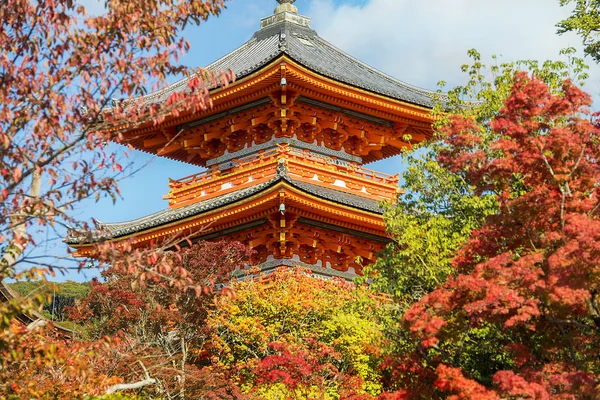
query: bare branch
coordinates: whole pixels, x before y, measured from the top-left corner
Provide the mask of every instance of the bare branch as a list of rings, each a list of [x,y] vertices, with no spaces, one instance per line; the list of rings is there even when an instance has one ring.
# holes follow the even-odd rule
[[[117,384],[110,387],[106,392],[106,394],[113,394],[119,391],[138,389],[147,386],[155,384],[156,380],[152,378],[149,378],[138,382],[127,384]]]

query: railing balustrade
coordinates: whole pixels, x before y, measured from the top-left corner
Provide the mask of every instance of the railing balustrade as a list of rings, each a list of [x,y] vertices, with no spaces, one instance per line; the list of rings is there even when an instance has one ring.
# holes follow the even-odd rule
[[[399,174],[393,175],[383,173],[365,168],[356,163],[348,162],[302,150],[298,150],[291,148],[286,143],[270,150],[260,151],[254,155],[239,159],[230,160],[231,168],[220,168],[216,165],[204,171],[179,179],[169,179],[169,188],[173,190],[183,189],[189,186],[204,182],[241,171],[250,166],[263,165],[277,161],[281,156],[285,156],[288,160],[311,165],[327,171],[333,171],[347,175],[351,174],[358,177],[389,185],[396,185],[399,181]]]

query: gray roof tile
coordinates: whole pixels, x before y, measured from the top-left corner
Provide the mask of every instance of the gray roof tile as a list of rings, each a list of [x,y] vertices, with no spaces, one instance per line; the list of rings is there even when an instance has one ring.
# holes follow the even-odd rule
[[[352,86],[395,99],[427,107],[432,107],[434,103],[432,99],[437,96],[436,92],[415,87],[394,78],[360,61],[334,46],[322,38],[312,29],[287,21],[282,21],[257,31],[251,39],[238,48],[206,67],[208,70],[223,71],[231,70],[238,80],[252,73],[276,58],[285,54],[308,69],[327,77]],[[145,96],[144,100],[148,102],[157,102],[164,101],[170,93],[187,89],[187,78],[169,86],[161,91]]]
[[[353,194],[308,183],[297,181],[287,176],[284,170],[280,175],[264,183],[203,201],[174,209],[168,209],[134,220],[115,223],[98,223],[99,228],[96,232],[84,231],[86,232],[71,230],[66,239],[67,244],[77,244],[88,243],[92,240],[96,240],[117,238],[136,233],[207,212],[237,201],[258,193],[282,180],[289,182],[293,186],[312,195],[363,210],[381,214],[383,210],[379,205],[377,201]]]

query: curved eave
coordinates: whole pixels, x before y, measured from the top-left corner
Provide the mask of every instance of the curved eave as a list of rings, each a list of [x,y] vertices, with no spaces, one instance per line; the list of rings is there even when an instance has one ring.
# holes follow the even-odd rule
[[[363,224],[374,227],[385,236],[385,224],[382,217],[382,212],[375,212],[358,207],[344,204],[321,195],[316,191],[309,191],[300,183],[291,181],[285,178],[275,180],[256,192],[251,192],[246,196],[226,204],[217,206],[211,209],[200,211],[194,214],[145,229],[105,239],[110,242],[117,242],[133,239],[135,246],[140,245],[148,241],[185,231],[218,221],[223,218],[229,217],[235,214],[239,215],[239,209],[243,208],[261,201],[265,203],[277,200],[282,189],[287,193],[301,197],[305,203],[311,202],[313,207],[325,207],[336,210],[336,215],[341,218],[346,218],[356,220],[358,225]],[[92,243],[67,243],[77,251],[77,255],[88,255],[92,248]],[[130,221],[134,223],[139,220]]]
[[[430,114],[432,108],[397,99],[342,82],[333,79],[316,71],[311,69],[288,55],[283,55],[275,61],[275,63],[284,61],[290,64],[301,72],[307,75],[311,75],[319,80],[325,85],[324,89],[327,89],[334,94],[339,95],[353,102],[368,105],[376,109],[384,110],[393,115],[402,116],[408,116],[426,121],[434,121]]]
[[[218,88],[211,91],[213,106],[211,110],[198,113],[168,117],[159,125],[150,125],[129,131],[124,127],[122,131],[129,144],[140,151],[191,164],[204,166],[206,161],[194,162],[189,157],[189,153],[184,149],[178,150],[166,155],[160,155],[161,144],[151,148],[144,146],[144,140],[157,134],[162,130],[172,128],[202,118],[206,118],[232,108],[269,95],[271,91],[275,90],[282,74],[289,76],[289,86],[298,87],[298,92],[305,92],[308,96],[321,97],[326,101],[364,113],[402,122],[419,124],[424,131],[431,132],[430,126],[434,119],[429,108],[412,104],[374,93],[339,82],[309,69],[286,55],[281,55],[269,63],[239,79],[230,86]],[[402,149],[387,145],[380,157],[370,156],[364,157],[365,164],[399,154]]]
[[[353,86],[333,79],[309,68],[285,53],[284,52],[256,70],[249,71],[244,75],[238,77],[232,84],[212,89],[209,92],[214,105],[210,110],[171,118],[167,117],[159,126],[187,123],[201,117],[207,117],[221,111],[226,106],[230,106],[229,102],[255,90],[256,78],[260,77],[262,81],[281,71],[282,62],[303,73],[319,80],[320,86],[335,95],[339,95],[352,103],[358,103],[360,109],[367,105],[383,112],[387,112],[389,116],[408,117],[423,121],[433,122],[435,118],[431,117],[431,108],[390,97]],[[149,130],[156,130],[158,126],[152,125],[135,129],[134,131],[143,133]]]
[[[285,57],[321,76],[360,90],[419,107],[431,108],[433,103],[432,98],[438,95],[438,93],[410,85],[378,70],[344,52],[322,38],[309,28],[285,24],[280,24],[258,32],[247,42],[204,68],[217,74],[223,71],[232,71],[238,79],[242,79],[260,70],[273,61]],[[136,98],[145,103],[155,103],[163,101],[172,93],[179,92],[185,89],[190,78],[184,78],[156,92]],[[213,92],[221,88],[208,88]],[[280,37],[285,33],[286,40]]]

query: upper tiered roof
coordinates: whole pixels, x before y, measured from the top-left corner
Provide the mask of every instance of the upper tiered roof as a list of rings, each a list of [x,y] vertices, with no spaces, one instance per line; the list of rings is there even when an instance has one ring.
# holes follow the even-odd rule
[[[297,142],[301,148],[349,161],[368,163],[396,155],[431,136],[433,117],[430,111],[439,94],[412,86],[391,77],[359,61],[322,39],[310,26],[310,18],[299,15],[292,1],[281,0],[273,15],[262,19],[260,29],[242,46],[207,66],[207,70],[231,72],[237,80],[229,85],[216,84],[210,88],[211,107],[195,111],[188,109],[167,111],[159,124],[149,121],[140,125],[128,125],[126,121],[114,129],[120,131],[124,142],[137,149],[161,156],[201,166],[210,166],[245,156],[260,146],[273,148],[276,144]],[[192,76],[137,100],[147,104],[167,103],[190,90]]]
[[[280,2],[273,15],[262,19],[260,28],[251,39],[235,50],[207,66],[205,69],[219,71],[232,71],[238,80],[247,76],[278,58],[285,55],[305,67],[321,75],[349,85],[394,99],[425,107],[432,107],[433,103],[432,99],[437,93],[410,85],[392,77],[360,61],[334,46],[319,36],[310,26],[310,18],[299,15],[293,2]],[[185,90],[187,86],[187,78],[166,88],[162,91],[146,96],[148,102],[159,102],[175,91]]]
[[[358,194],[354,194],[293,178],[285,170],[267,181],[203,201],[192,203],[180,208],[169,208],[144,217],[129,221],[114,223],[105,223],[97,221],[97,231],[70,231],[65,241],[71,245],[90,243],[103,239],[116,239],[130,235],[137,234],[188,219],[233,203],[244,200],[275,186],[279,183],[286,183],[291,187],[325,200],[329,200],[355,209],[380,214],[384,211],[377,200],[366,198]]]

